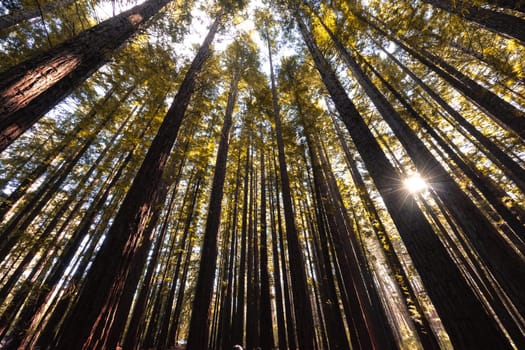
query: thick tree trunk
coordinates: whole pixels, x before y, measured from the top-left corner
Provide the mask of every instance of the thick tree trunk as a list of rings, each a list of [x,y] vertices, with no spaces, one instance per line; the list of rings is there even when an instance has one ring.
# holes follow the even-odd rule
[[[510,345],[497,324],[487,312],[444,247],[412,197],[404,194],[399,189],[402,185],[402,181],[386,157],[361,116],[349,98],[337,77],[313,40],[300,15],[295,15],[297,23],[323,81],[364,162],[378,189],[389,212],[426,287],[427,291],[441,318],[454,345],[460,348],[486,347],[501,348],[510,348]],[[474,335],[471,329],[479,329]]]
[[[189,144],[189,138],[186,138],[180,148],[182,156],[177,166],[178,167],[173,184],[172,194],[161,226],[159,232],[156,245],[153,250],[151,261],[145,269],[142,286],[137,286],[140,290],[132,311],[130,311],[130,319],[125,334],[120,343],[124,349],[134,349],[139,346],[140,338],[140,332],[139,327],[145,320],[145,312],[148,298],[155,283],[155,277],[154,273],[158,266],[157,262],[170,259],[166,257],[174,255],[175,249],[184,249],[185,241],[185,237],[184,232],[180,243],[176,241],[177,234],[167,239],[169,240],[167,252],[163,250],[165,238],[168,234],[168,221],[176,203],[175,199],[177,196],[179,185],[182,177],[182,173],[186,163]],[[186,204],[191,191],[187,186],[181,207],[182,211]],[[200,183],[199,177],[194,184],[194,177],[195,173],[190,174],[190,181],[197,189]],[[182,257],[182,253],[177,253],[176,271],[178,270]],[[169,268],[165,268],[164,278]],[[177,230],[179,224],[181,220],[177,220]],[[175,272],[175,281],[178,276],[177,272]]]
[[[234,106],[237,98],[238,84],[241,77],[240,68],[232,77],[221,135],[215,166],[207,218],[203,241],[201,251],[201,257],[198,276],[193,305],[188,338],[188,349],[208,349],[210,317],[210,309],[215,278],[216,262],[218,252],[217,243],[221,214],[224,183],[226,174],[226,167],[228,154],[230,130],[233,123],[232,115]]]
[[[458,15],[476,23],[485,28],[496,33],[511,38],[515,38],[525,44],[525,20],[518,17],[477,6],[472,6],[468,4],[463,4],[463,0],[422,0],[425,2],[451,13],[458,14]]]
[[[41,16],[41,14],[54,11],[62,7],[68,6],[76,0],[55,0],[46,5],[41,7],[24,9],[19,11],[16,11],[0,17],[0,31],[18,24],[24,21]]]
[[[97,339],[93,338],[107,320],[106,329],[111,329],[111,320],[117,301],[124,302],[121,298],[123,292],[122,288],[130,272],[129,262],[145,248],[141,243],[147,222],[153,214],[157,204],[161,201],[161,180],[164,169],[195,86],[197,75],[210,54],[210,46],[220,23],[220,15],[212,25],[209,32],[192,63],[154,140],[119,210],[103,244],[86,278],[86,282],[71,313],[61,330],[61,335],[57,349],[113,347],[117,344],[105,344],[104,337]],[[137,261],[136,264],[143,265],[144,261]],[[124,303],[132,303],[130,298]]]
[[[145,3],[137,6],[90,29],[42,54],[23,62],[0,74],[0,152],[30,127],[40,118],[88,78],[110,58],[112,53],[120,47],[129,39],[154,15],[170,0],[150,0]]]

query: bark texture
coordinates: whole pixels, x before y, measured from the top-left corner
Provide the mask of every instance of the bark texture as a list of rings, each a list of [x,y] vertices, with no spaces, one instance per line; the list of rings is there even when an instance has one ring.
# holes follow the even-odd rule
[[[157,204],[162,200],[161,185],[163,172],[195,86],[197,76],[210,54],[210,46],[220,23],[220,15],[212,25],[208,34],[188,70],[176,96],[162,123],[156,136],[119,210],[103,244],[94,261],[75,305],[61,331],[57,349],[69,349],[78,348],[93,349],[114,348],[117,344],[107,344],[105,336],[111,328],[111,323],[119,303],[129,306],[132,301],[128,294],[127,300],[120,299],[124,292],[123,287],[133,267],[143,265],[145,256],[142,252],[148,248],[148,244],[143,244],[143,240],[149,241],[143,235],[149,220],[153,215]],[[135,261],[134,256],[141,256],[143,261]]]
[[[420,274],[430,296],[449,334],[454,345],[460,348],[485,347],[506,348],[511,349],[510,345],[498,326],[479,301],[455,263],[450,257],[444,247],[412,197],[404,195],[397,188],[402,186],[401,179],[386,157],[356,108],[349,98],[337,77],[315,43],[300,15],[296,14],[296,20],[317,68],[342,120],[345,124],[397,227],[417,270]],[[473,329],[484,330],[474,334],[469,330]]]
[[[0,74],[0,151],[4,149],[90,76],[99,68],[107,62],[111,55],[136,33],[148,20],[171,0],[150,0],[145,3],[137,6],[97,25],[87,30],[44,53],[27,60]]]

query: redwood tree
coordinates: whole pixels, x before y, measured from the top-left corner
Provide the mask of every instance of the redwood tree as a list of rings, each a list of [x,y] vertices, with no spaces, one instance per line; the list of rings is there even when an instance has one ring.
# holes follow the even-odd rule
[[[157,205],[161,200],[161,179],[170,152],[185,114],[199,73],[210,54],[210,45],[221,23],[222,15],[220,13],[211,26],[208,33],[187,72],[156,136],[123,202],[87,276],[76,303],[61,329],[57,349],[86,348],[102,348],[115,347],[116,343],[107,345],[104,336],[112,326],[113,314],[120,303],[130,305],[132,300],[129,294],[125,294],[122,288],[128,277],[138,281],[139,276],[130,275],[133,265],[142,266],[152,237],[143,237],[147,223],[152,216]],[[120,298],[124,295],[128,295],[127,301]],[[136,261],[135,256],[141,256],[140,261]],[[125,327],[121,323],[118,327]]]
[[[171,0],[150,0],[146,2],[105,21],[56,46],[48,51],[37,55],[15,66],[0,74],[0,151],[4,149],[70,93],[110,59],[111,55],[128,40]]]

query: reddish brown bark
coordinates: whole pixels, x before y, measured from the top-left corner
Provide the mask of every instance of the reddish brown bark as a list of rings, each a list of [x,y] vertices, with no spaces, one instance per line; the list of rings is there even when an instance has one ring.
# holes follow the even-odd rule
[[[359,112],[349,98],[334,72],[319,50],[298,12],[295,17],[305,41],[323,81],[329,92],[342,120],[345,124],[364,162],[378,189],[389,212],[426,287],[429,295],[445,325],[454,344],[460,347],[479,347],[490,346],[498,348],[510,348],[510,345],[497,324],[487,312],[464,278],[461,272],[444,247],[412,197],[406,196],[400,191],[393,190],[401,184],[401,180],[381,149]],[[468,332],[472,327],[484,330],[474,335]]]
[[[171,0],[150,0],[145,3],[137,6],[115,17],[111,18],[42,54],[25,61],[0,74],[0,151],[4,149],[30,127],[40,118],[88,78],[110,58],[112,53],[124,44],[140,28]]]
[[[145,254],[140,253],[149,246],[141,241],[150,239],[143,236],[147,223],[154,213],[157,204],[161,199],[162,189],[161,182],[166,163],[195,86],[197,75],[210,54],[210,46],[220,23],[220,15],[212,25],[209,32],[192,63],[166,116],[119,210],[103,244],[89,272],[82,290],[72,311],[61,330],[57,349],[88,348],[114,348],[117,344],[108,344],[106,337],[112,326],[112,320],[118,305],[130,305],[132,301],[123,289],[128,277],[138,279],[137,275],[130,275],[133,268],[144,264]],[[142,256],[141,261],[135,261],[134,256]],[[128,296],[127,300],[123,300],[123,295]]]

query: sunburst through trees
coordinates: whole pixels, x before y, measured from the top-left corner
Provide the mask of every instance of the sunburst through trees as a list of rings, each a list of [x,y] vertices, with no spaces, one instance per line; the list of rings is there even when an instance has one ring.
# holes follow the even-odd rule
[[[0,5],[0,349],[263,349],[525,349],[525,45],[525,17],[522,1],[441,1],[419,0],[304,1],[288,0],[246,1],[112,0],[8,0]]]

